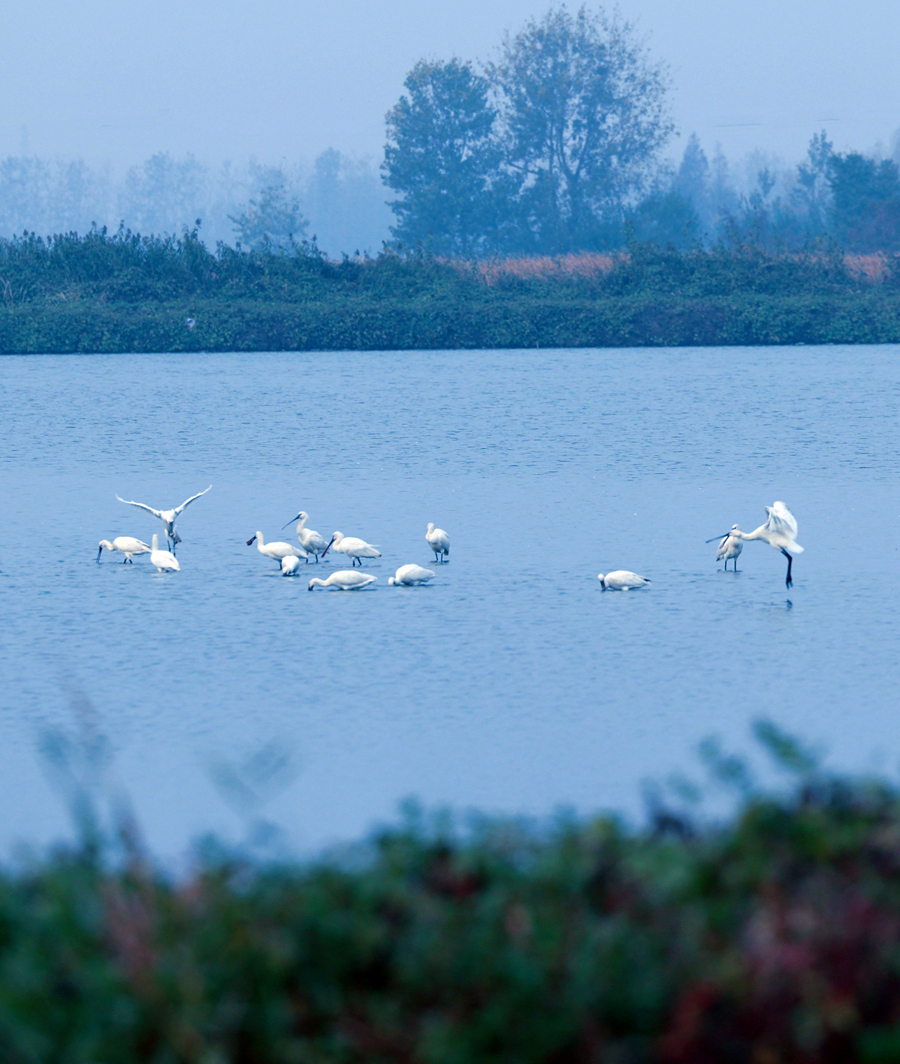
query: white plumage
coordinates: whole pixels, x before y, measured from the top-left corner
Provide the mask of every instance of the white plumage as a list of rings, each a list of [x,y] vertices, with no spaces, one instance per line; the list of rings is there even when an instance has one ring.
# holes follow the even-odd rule
[[[352,565],[362,565],[361,559],[364,557],[369,558],[381,557],[381,553],[376,547],[357,537],[346,537],[339,531],[335,531],[331,540],[321,555],[324,557],[330,547],[334,547],[335,552],[340,552],[352,558]]]
[[[450,545],[449,536],[446,531],[435,527],[434,523],[428,523],[425,537],[429,545],[434,552],[436,562],[444,562],[449,555]]]
[[[286,555],[281,560],[281,568],[282,576],[293,576],[297,575],[300,567],[300,559],[295,555]]]
[[[732,526],[731,531],[722,538],[719,544],[716,556],[717,561],[724,560],[724,567],[726,572],[729,559],[734,561],[734,570],[736,573],[736,562],[741,553],[743,548],[743,544],[740,536],[741,528],[736,524]]]
[[[614,590],[618,591],[642,588],[647,586],[651,583],[649,579],[629,571],[619,570],[605,574],[597,574],[603,590]]]
[[[163,523],[165,528],[168,542],[173,549],[177,543],[181,542],[181,538],[175,530],[175,522],[188,505],[211,490],[212,484],[207,489],[189,498],[176,508],[165,510],[158,510],[147,505],[132,501],[124,500],[116,494],[117,500],[124,503],[146,511]]]
[[[340,570],[333,573],[326,579],[312,578],[307,589],[311,591],[317,586],[347,591],[358,590],[375,581],[376,577],[370,574],[365,574],[352,570]]]
[[[294,521],[298,520],[296,532],[299,543],[306,552],[315,556],[318,563],[320,554],[327,550],[329,544],[319,532],[305,528],[309,516],[305,511],[300,511],[297,515],[285,524],[283,528]]]
[[[413,586],[426,583],[435,577],[434,571],[426,569],[416,564],[409,564],[400,567],[396,572],[394,577],[389,578],[388,584],[393,586],[398,585],[402,585]]]
[[[132,555],[137,554],[150,553],[152,549],[149,545],[133,537],[121,536],[115,538],[112,542],[105,540],[100,540],[97,561],[99,562],[103,549],[120,552],[124,554],[123,564],[133,563]]]
[[[177,560],[173,554],[166,550],[160,550],[158,546],[158,534],[154,533],[152,537],[152,549],[150,555],[150,561],[156,567],[159,572],[172,571],[180,571],[180,566]]]
[[[262,532],[258,531],[246,542],[249,547],[256,541],[258,550],[262,555],[275,561],[280,564],[282,559],[288,556],[306,557],[306,553],[301,549],[283,541],[277,541],[266,544]]]
[[[775,501],[771,507],[765,507],[767,518],[766,523],[750,533],[743,533],[734,526],[726,536],[731,535],[745,541],[759,540],[765,542],[783,554],[788,560],[785,583],[789,589],[792,585],[792,563],[793,557],[803,552],[804,548],[795,542],[798,529],[797,521],[783,501]],[[706,541],[711,542],[719,536]]]

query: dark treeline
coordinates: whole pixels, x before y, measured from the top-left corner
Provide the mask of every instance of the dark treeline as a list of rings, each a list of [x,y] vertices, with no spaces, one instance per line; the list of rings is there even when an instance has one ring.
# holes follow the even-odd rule
[[[792,168],[758,154],[745,160],[743,179],[718,151],[711,163],[695,135],[689,138],[678,167],[660,161],[660,153],[673,132],[666,105],[667,78],[664,65],[652,62],[630,23],[582,9],[573,15],[562,5],[503,41],[497,60],[479,67],[465,60],[420,61],[405,81],[406,92],[388,116],[388,137],[383,168],[387,184],[400,195],[391,203],[397,218],[392,234],[405,246],[426,244],[439,254],[559,254],[573,251],[618,249],[634,239],[686,248],[724,239],[795,251],[827,236],[851,251],[900,250],[900,172],[895,160],[835,151],[823,132],[813,135],[805,161]]]
[[[757,733],[795,781],[778,794],[758,791],[746,763],[705,744],[713,785],[728,784],[738,796],[736,811],[717,824],[690,814],[696,784],[649,793],[648,826],[632,830],[611,817],[541,826],[484,820],[459,831],[448,818],[428,818],[410,809],[406,822],[341,855],[312,862],[268,864],[207,844],[190,873],[177,879],[154,868],[126,820],[117,847],[98,832],[99,817],[85,798],[77,796],[83,843],[0,872],[0,1052],[6,1064],[127,1064],[232,1062],[236,1064],[483,1064],[507,1061],[522,1064],[698,1064],[702,1063],[887,1064],[900,1058],[900,792],[894,783],[836,778],[823,772],[806,751],[769,724]]]

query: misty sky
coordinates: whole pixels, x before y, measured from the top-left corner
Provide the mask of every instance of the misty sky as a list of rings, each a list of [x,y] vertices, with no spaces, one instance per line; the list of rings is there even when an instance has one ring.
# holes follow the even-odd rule
[[[328,147],[378,159],[383,145],[385,112],[397,101],[405,74],[419,58],[490,58],[503,34],[550,7],[548,0],[316,0],[152,0],[6,0],[0,22],[0,156],[24,152],[130,165],[160,150],[179,155],[192,151],[205,161],[309,159]],[[900,3],[887,0],[619,0],[622,14],[638,21],[654,56],[670,63],[674,117],[684,139],[695,130],[709,152],[718,140],[728,155],[759,147],[792,159],[800,158],[812,133],[825,127],[838,150],[887,147],[900,122]]]

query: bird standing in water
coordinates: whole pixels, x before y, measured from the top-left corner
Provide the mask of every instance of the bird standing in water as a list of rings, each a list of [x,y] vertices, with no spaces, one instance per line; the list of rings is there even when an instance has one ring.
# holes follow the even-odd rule
[[[744,541],[760,540],[767,543],[786,557],[788,561],[785,583],[787,588],[792,587],[792,561],[794,556],[803,552],[804,548],[795,542],[798,529],[797,521],[783,501],[775,501],[771,507],[766,507],[767,522],[750,533],[743,533],[735,527],[723,537],[716,536],[706,542],[712,542],[716,539],[734,536]]]
[[[737,573],[736,562],[743,549],[743,544],[740,538],[741,530],[739,526],[735,524],[727,535],[720,541],[716,557],[717,561],[724,559],[725,565],[725,571],[727,571],[727,565],[729,560],[733,560],[733,570]]]
[[[448,559],[450,547],[450,541],[447,532],[442,529],[436,528],[434,523],[428,523],[425,537],[429,545],[434,552],[436,562],[443,562]]]

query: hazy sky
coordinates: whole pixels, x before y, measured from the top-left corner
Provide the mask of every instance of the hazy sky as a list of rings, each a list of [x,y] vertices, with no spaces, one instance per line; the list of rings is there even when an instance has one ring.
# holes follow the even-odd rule
[[[193,152],[205,160],[307,160],[330,145],[351,154],[379,156],[383,144],[384,115],[400,95],[404,76],[420,57],[490,58],[503,34],[550,7],[546,0],[255,0],[5,0],[0,25],[0,157],[22,151],[131,165],[156,151]],[[880,0],[620,0],[622,14],[637,21],[654,55],[671,65],[673,113],[683,138],[695,130],[709,152],[718,140],[728,155],[759,147],[794,159],[802,155],[811,133],[825,127],[838,148],[872,149],[879,140],[887,145],[900,123],[900,2]]]

